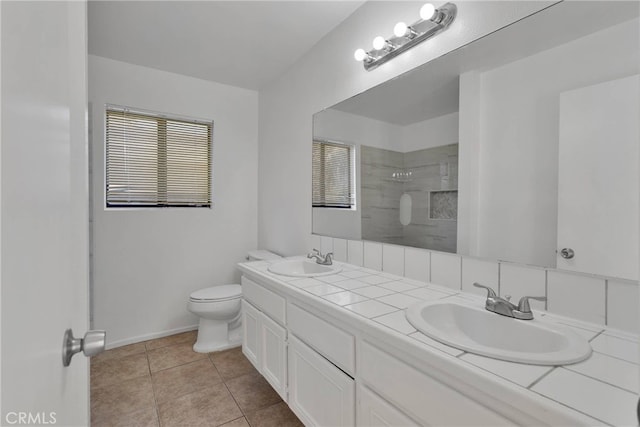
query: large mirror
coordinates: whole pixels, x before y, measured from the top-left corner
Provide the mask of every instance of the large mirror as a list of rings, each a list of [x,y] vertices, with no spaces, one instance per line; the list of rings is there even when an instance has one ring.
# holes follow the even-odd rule
[[[369,90],[313,115],[314,171],[313,232],[320,235],[374,241],[637,280],[639,251],[640,150],[639,123],[640,24],[638,2],[592,1],[564,1]],[[316,200],[317,194],[330,194],[334,187],[346,191],[341,205]],[[336,155],[317,155],[330,147],[344,148],[341,163],[335,166]]]

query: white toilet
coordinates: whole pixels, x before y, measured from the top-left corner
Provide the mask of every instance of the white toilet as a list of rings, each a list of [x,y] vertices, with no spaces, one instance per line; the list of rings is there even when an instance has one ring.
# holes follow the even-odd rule
[[[187,307],[189,311],[200,317],[197,340],[193,347],[194,351],[204,353],[222,350],[238,346],[242,340],[241,325],[241,310],[242,290],[240,284],[226,284],[198,290],[191,294]],[[277,255],[264,250],[249,251],[247,259],[252,261],[259,260],[269,260],[281,258]]]

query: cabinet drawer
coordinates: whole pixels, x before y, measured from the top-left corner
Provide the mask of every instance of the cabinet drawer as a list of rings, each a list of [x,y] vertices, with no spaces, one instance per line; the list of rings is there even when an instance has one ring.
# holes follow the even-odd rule
[[[507,426],[514,423],[450,387],[408,365],[392,356],[363,341],[362,350],[360,356],[359,372],[364,382],[378,394],[406,413],[411,415],[422,423],[429,425],[456,426],[465,425]]]
[[[311,314],[293,304],[288,304],[288,324],[289,330],[299,337],[304,339],[305,342],[349,374],[355,375],[355,340],[353,336],[314,315]]]
[[[286,300],[282,297],[249,279],[244,276],[241,278],[243,297],[280,324],[285,325]]]

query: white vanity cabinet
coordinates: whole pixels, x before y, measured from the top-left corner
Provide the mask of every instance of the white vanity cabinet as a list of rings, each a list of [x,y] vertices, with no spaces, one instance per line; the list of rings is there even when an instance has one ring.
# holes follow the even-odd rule
[[[242,282],[245,300],[242,301],[243,342],[242,349],[246,357],[271,385],[284,401],[287,401],[287,330],[276,322],[271,316],[284,323],[285,315],[285,300],[280,296],[243,277]]]
[[[399,410],[383,399],[365,386],[358,386],[358,398],[357,425],[364,427],[383,427],[392,426],[397,427],[401,426],[406,427],[416,427],[420,426]]]
[[[292,410],[306,426],[333,426],[338,427],[355,425],[355,381],[315,351],[294,336],[289,338],[289,405]]]
[[[358,369],[363,385],[367,385],[386,400],[394,405],[387,409],[384,413],[390,419],[394,406],[403,412],[418,420],[420,425],[455,426],[467,425],[482,426],[512,426],[515,422],[507,419],[483,405],[445,384],[363,340],[360,348]],[[367,416],[365,408],[363,415]]]

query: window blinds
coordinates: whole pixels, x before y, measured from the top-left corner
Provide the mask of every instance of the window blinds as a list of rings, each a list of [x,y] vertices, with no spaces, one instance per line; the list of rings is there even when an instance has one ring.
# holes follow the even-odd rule
[[[170,118],[144,113],[134,112],[120,108],[108,107],[106,111],[106,201],[107,207],[211,207],[211,157],[212,123]]]
[[[313,141],[312,157],[312,181],[313,185],[312,198],[312,207],[350,208],[355,205],[354,160],[354,150],[352,146],[337,143],[321,141]]]

